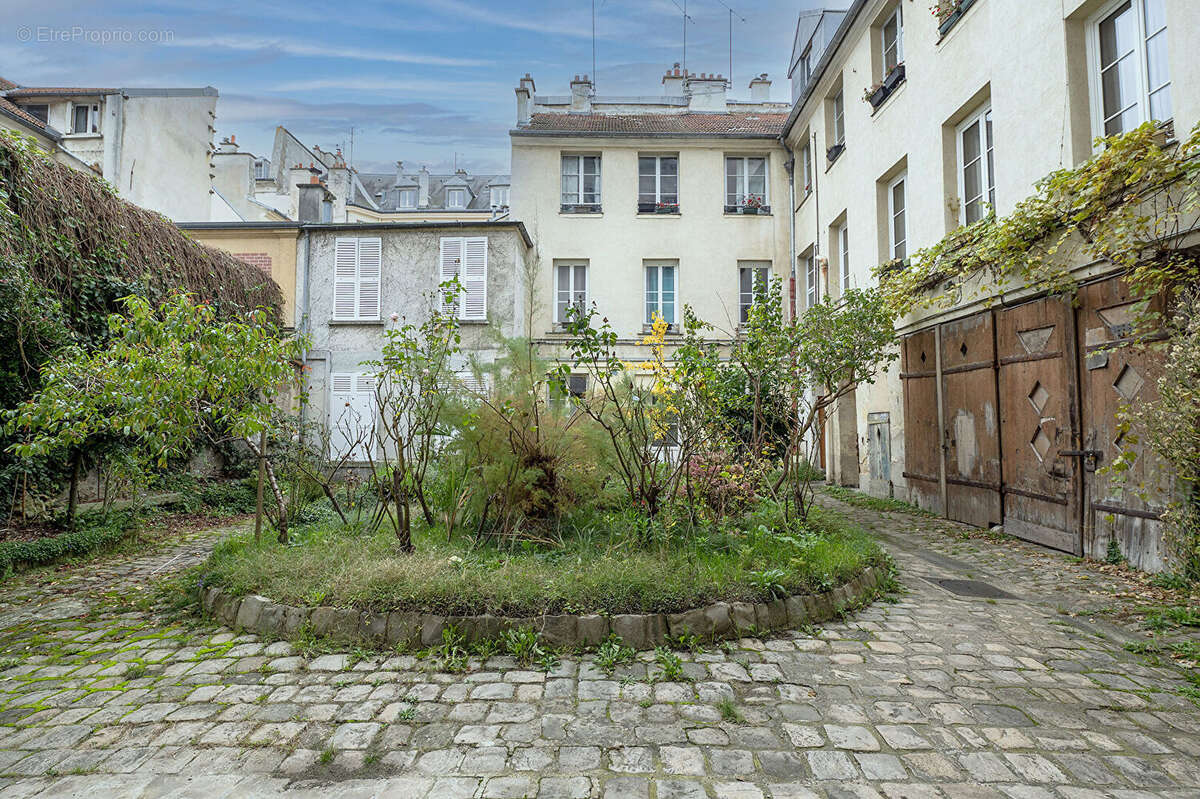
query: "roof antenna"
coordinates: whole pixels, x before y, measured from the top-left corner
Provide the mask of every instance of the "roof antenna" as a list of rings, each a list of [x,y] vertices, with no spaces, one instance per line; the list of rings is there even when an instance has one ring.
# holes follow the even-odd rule
[[[733,23],[735,16],[740,22],[744,23],[748,21],[722,0],[716,0],[729,11],[729,65],[728,84],[732,89],[733,83]]]
[[[595,92],[595,87],[597,78],[596,71],[596,1],[592,0],[592,67],[593,95]]]

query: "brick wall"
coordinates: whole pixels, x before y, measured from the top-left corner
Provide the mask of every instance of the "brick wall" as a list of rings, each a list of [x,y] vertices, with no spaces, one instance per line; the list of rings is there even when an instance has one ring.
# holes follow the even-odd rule
[[[250,265],[257,267],[270,276],[272,269],[272,258],[268,253],[258,252],[252,253],[232,253],[234,257]]]

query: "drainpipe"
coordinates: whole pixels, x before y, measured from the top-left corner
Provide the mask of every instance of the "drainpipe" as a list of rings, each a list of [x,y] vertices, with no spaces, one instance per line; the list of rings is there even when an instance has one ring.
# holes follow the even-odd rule
[[[784,163],[788,174],[789,196],[788,216],[789,220],[789,260],[790,266],[789,289],[790,317],[794,322],[797,317],[797,261],[795,227],[796,200],[794,175],[795,169],[795,154],[780,135],[780,141],[787,150],[790,158]]]
[[[301,287],[301,299],[300,306],[297,310],[297,332],[302,336],[307,337],[310,331],[309,305],[310,299],[310,279],[311,240],[309,229],[301,227],[302,247],[297,248],[303,252],[303,267]],[[305,416],[307,409],[307,387],[305,386],[301,393],[299,408],[299,433],[301,442],[303,441]],[[309,345],[302,348],[302,381],[307,381]]]
[[[821,249],[819,191],[819,171],[817,167],[816,134],[814,130],[810,135],[810,152],[813,188],[814,218],[815,223],[813,253],[814,263],[817,267],[814,271],[817,285],[815,294],[818,302],[822,296],[821,287],[821,276],[823,272],[827,275],[827,263],[823,268],[820,264]],[[828,280],[826,280],[826,297],[828,294]]]

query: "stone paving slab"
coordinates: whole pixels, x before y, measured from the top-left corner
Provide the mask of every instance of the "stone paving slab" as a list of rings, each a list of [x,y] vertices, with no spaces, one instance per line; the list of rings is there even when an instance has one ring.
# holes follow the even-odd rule
[[[1186,683],[1174,669],[1148,664],[1125,650],[1108,627],[1061,614],[1059,605],[1097,600],[1078,586],[1077,566],[1061,555],[946,534],[946,522],[837,506],[881,534],[900,565],[904,592],[845,621],[763,640],[744,639],[697,653],[679,652],[690,681],[651,682],[650,653],[608,675],[589,656],[566,658],[551,672],[530,671],[506,656],[473,663],[466,674],[444,674],[409,655],[362,657],[354,651],[306,657],[289,644],[209,626],[190,628],[138,610],[112,608],[94,598],[106,592],[134,595],[155,578],[204,557],[213,537],[192,536],[173,549],[12,579],[0,604],[0,797],[230,797],[629,797],[946,799],[1134,799],[1200,796],[1200,709],[1179,692]],[[955,595],[930,581],[945,577],[986,581],[1020,598],[991,600]]]

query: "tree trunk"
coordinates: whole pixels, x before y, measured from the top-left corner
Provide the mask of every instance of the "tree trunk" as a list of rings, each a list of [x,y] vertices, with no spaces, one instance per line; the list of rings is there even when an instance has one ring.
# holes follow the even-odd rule
[[[80,478],[82,456],[82,452],[76,451],[73,456],[72,467],[68,499],[68,507],[67,512],[69,528],[74,528],[76,519],[78,500],[78,486]]]

